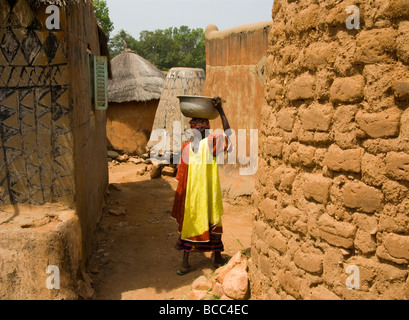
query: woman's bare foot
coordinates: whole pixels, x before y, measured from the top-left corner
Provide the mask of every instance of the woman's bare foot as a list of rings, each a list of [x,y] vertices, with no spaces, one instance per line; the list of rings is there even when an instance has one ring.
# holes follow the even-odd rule
[[[177,271],[177,274],[180,275],[184,275],[192,271],[193,269],[190,265],[188,259],[189,261],[189,254],[188,252],[184,252],[184,254],[182,264],[180,270]]]
[[[189,266],[189,267],[184,268],[186,267],[184,267],[177,271],[177,274],[183,276],[181,275],[185,275],[191,272],[192,270],[193,272],[193,267]]]

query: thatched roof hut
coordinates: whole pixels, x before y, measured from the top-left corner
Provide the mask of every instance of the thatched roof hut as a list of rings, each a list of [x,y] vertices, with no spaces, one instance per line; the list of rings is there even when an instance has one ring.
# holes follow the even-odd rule
[[[163,72],[158,69],[152,64],[129,49],[125,49],[121,54],[111,60],[112,72],[112,79],[108,81],[108,93],[109,107],[107,113],[107,132],[108,146],[115,150],[133,154],[142,154],[146,152],[146,145],[150,137],[156,113],[166,77]]]
[[[157,68],[151,63],[129,49],[125,49],[122,53],[111,60],[112,74],[112,79],[108,83],[108,96],[109,102],[120,103],[135,101],[138,102],[146,102],[159,99],[162,92],[166,76]]]
[[[190,129],[189,119],[183,116],[180,109],[180,102],[177,96],[180,95],[185,95],[202,96],[206,77],[204,69],[181,67],[175,67],[170,69],[167,75],[160,101],[153,125],[153,130],[166,130],[168,136],[172,141],[174,136],[174,122],[181,122],[182,126],[182,132],[175,132],[175,136],[184,132],[185,130]],[[174,155],[179,153],[180,146],[175,146],[171,142],[170,150],[161,150],[165,154],[169,153]],[[156,137],[154,137],[147,143],[147,148],[151,150],[159,143],[155,141]],[[183,142],[186,137],[182,138]]]

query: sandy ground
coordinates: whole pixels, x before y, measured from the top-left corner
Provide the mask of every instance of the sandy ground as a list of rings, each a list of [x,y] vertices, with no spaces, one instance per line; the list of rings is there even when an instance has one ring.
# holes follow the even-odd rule
[[[191,253],[190,264],[194,267],[194,271],[184,276],[176,275],[182,260],[182,253],[174,248],[178,238],[177,223],[170,217],[177,183],[173,177],[167,177],[151,180],[148,172],[143,176],[136,175],[136,171],[143,166],[128,163],[117,166],[109,165],[110,175],[110,183],[118,184],[120,190],[110,189],[110,194],[106,200],[108,209],[127,208],[126,215],[115,216],[105,212],[100,223],[96,237],[96,244],[88,265],[88,271],[93,281],[93,286],[96,292],[95,299],[100,300],[184,300],[190,292],[193,281],[201,275],[209,275],[215,270],[212,264],[211,253]],[[228,258],[241,250],[242,246],[250,252],[251,236],[251,224],[254,207],[243,205],[232,205],[225,201],[224,206],[225,213],[223,218],[224,230],[223,240],[225,247],[224,256]]]

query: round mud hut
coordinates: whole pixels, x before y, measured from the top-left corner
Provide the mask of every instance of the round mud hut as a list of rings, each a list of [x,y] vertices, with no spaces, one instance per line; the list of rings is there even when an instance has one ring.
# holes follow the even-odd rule
[[[146,147],[149,140],[164,84],[166,75],[151,63],[129,49],[125,49],[121,54],[112,59],[111,63],[112,71],[112,78],[108,83],[108,93],[109,107],[107,113],[107,130],[108,147],[114,150],[130,154],[136,154],[140,155],[146,152]]]
[[[180,102],[177,96],[180,95],[186,95],[199,96],[203,95],[203,92],[206,76],[204,69],[176,67],[171,69],[170,69],[166,77],[164,87],[156,114],[153,126],[153,130],[160,129],[158,130],[164,129],[166,132],[170,141],[170,150],[162,150],[166,153],[168,152],[173,155],[181,151],[177,149],[181,146],[173,147],[173,140],[174,122],[179,122],[182,126],[176,130],[181,130],[181,135],[185,130],[190,128],[189,123],[190,119],[184,117],[180,110]],[[148,143],[148,149],[153,149],[158,142],[151,139]]]

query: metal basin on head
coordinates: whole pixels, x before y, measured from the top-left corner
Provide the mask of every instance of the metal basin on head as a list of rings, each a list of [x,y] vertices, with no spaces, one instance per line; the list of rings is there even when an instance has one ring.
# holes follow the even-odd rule
[[[213,97],[195,96],[180,95],[176,97],[180,99],[180,108],[183,115],[188,118],[199,118],[213,120],[219,117],[219,112],[214,106],[212,101]]]

